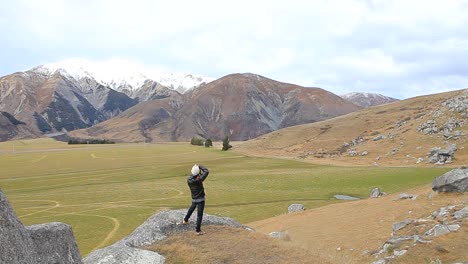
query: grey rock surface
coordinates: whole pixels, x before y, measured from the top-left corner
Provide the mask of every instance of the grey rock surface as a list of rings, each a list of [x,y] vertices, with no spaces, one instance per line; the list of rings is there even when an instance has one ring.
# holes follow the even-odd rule
[[[439,224],[438,224],[432,228],[425,233],[426,236],[432,236],[436,237],[444,235],[450,233],[451,231],[448,227],[447,225]]]
[[[110,246],[94,251],[82,260],[87,264],[93,264],[97,263],[104,264],[124,263],[131,264],[156,263],[164,263],[164,257],[154,252],[144,253],[141,247],[148,246],[162,240],[171,234],[187,231],[195,231],[194,221],[190,221],[187,225],[182,224],[182,220],[186,212],[185,208],[180,210],[173,210],[160,212],[155,214],[149,218],[140,226],[133,231],[130,235]],[[222,225],[240,228],[249,229],[248,227],[244,226],[230,218],[224,217],[220,217],[204,214],[202,226],[207,225]],[[144,260],[139,262],[135,256]],[[154,261],[152,262],[144,262],[146,261]]]
[[[376,188],[372,189],[372,190],[370,194],[370,198],[377,198],[383,196],[384,194],[379,188]]]
[[[288,213],[290,213],[301,212],[305,210],[305,208],[303,204],[292,204],[288,206]]]
[[[455,144],[452,144],[447,147],[448,148],[442,149],[438,147],[432,148],[427,156],[430,163],[433,163],[437,165],[442,165],[447,163],[451,163],[455,157],[455,152],[456,152],[458,148]]]
[[[467,206],[462,209],[454,213],[454,216],[457,220],[458,219],[468,218],[468,206]]]
[[[411,194],[403,193],[399,195],[399,199],[408,199],[415,200],[417,197],[417,195]]]
[[[36,259],[37,263],[42,263],[46,264],[51,263],[64,263],[75,264],[82,263],[81,258],[77,244],[73,234],[71,226],[58,222],[53,222],[51,223],[34,225],[26,227],[36,248]]]
[[[93,252],[89,256],[84,259],[84,263],[95,264],[161,264],[165,263],[165,258],[159,254],[155,252],[136,248],[120,245],[115,244]]]
[[[394,223],[392,226],[392,228],[394,232],[400,230],[404,228],[408,225],[414,222],[413,220],[405,220],[405,221]]]
[[[456,169],[452,170],[434,179],[432,183],[432,190],[439,192],[462,192],[460,193],[468,192],[468,167],[463,167]]]
[[[62,223],[53,223],[37,225],[26,227],[19,221],[2,190],[0,188],[0,263],[17,264],[60,264],[64,263],[69,264],[77,264],[82,263],[78,248],[70,226]]]
[[[26,263],[24,264],[34,263],[34,245],[30,237],[28,232],[21,222],[18,219],[2,190],[0,188],[0,263]]]

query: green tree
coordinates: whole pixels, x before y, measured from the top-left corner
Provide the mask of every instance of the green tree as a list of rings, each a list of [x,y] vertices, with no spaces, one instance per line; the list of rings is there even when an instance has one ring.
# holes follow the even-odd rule
[[[213,146],[212,140],[209,138],[207,140],[206,138],[205,144],[204,142],[205,147],[209,147]]]
[[[223,145],[222,150],[225,151],[230,150],[228,149],[232,148],[232,145],[229,144],[229,137],[226,136],[224,140],[223,141]]]

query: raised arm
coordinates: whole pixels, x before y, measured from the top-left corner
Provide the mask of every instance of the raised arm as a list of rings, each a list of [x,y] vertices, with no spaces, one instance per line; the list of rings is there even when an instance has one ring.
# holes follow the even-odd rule
[[[204,167],[206,166],[200,165],[199,164],[200,171],[201,169],[200,177],[203,182],[208,176],[209,172],[208,168]]]

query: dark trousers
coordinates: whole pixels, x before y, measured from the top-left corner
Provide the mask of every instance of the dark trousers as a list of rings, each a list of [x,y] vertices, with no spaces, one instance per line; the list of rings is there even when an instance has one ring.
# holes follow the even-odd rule
[[[184,219],[186,221],[188,221],[190,218],[196,207],[198,207],[197,212],[196,231],[196,232],[200,232],[201,230],[201,224],[203,217],[203,213],[205,205],[205,201],[200,201],[202,202],[192,202],[192,204],[187,213]]]

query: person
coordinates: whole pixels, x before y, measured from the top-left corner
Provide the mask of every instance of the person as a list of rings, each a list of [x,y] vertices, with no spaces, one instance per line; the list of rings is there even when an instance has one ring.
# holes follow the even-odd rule
[[[183,224],[187,224],[190,218],[196,207],[197,207],[197,211],[196,232],[197,235],[202,235],[201,226],[205,204],[205,193],[204,189],[203,182],[207,177],[209,173],[209,169],[204,166],[195,164],[191,170],[191,175],[187,177],[187,183],[191,191],[192,203],[186,215],[183,220]]]

